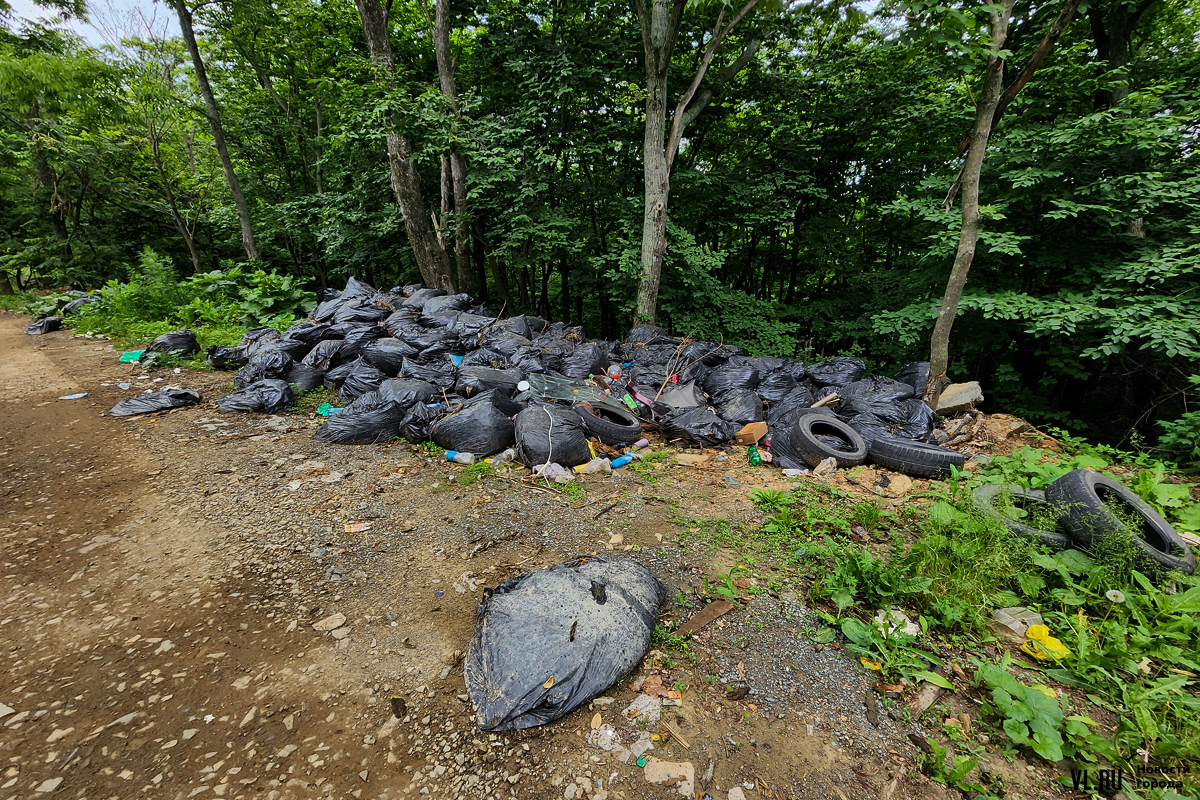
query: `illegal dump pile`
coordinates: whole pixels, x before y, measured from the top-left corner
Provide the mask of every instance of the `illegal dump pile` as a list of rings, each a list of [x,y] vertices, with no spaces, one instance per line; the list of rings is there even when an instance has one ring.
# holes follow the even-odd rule
[[[413,443],[431,441],[470,460],[508,451],[539,474],[569,480],[569,468],[604,472],[629,460],[616,458],[654,430],[670,443],[695,447],[761,443],[763,460],[785,469],[848,467],[867,462],[925,477],[944,475],[964,462],[957,452],[927,444],[935,424],[935,413],[916,396],[928,376],[928,364],[909,364],[893,378],[866,375],[864,361],[839,357],[808,365],[788,358],[751,357],[740,347],[674,337],[652,325],[636,326],[623,341],[587,340],[581,328],[526,315],[498,319],[469,296],[414,285],[383,292],[351,277],[343,291],[329,290],[307,319],[281,333],[268,327],[249,331],[236,347],[209,347],[206,361],[216,369],[238,369],[233,383],[240,390],[217,401],[223,411],[278,411],[294,403],[295,394],[324,385],[346,403],[319,428],[315,438],[332,443],[369,444],[401,437]],[[188,331],[173,331],[152,342],[146,352],[197,352],[196,338]],[[163,396],[162,408],[174,407],[180,400]]]

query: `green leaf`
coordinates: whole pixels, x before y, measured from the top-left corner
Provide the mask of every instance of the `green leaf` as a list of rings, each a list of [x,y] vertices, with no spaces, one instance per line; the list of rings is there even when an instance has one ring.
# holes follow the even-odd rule
[[[954,690],[953,684],[944,677],[933,672],[923,670],[912,673],[915,679],[927,682],[947,690]]]

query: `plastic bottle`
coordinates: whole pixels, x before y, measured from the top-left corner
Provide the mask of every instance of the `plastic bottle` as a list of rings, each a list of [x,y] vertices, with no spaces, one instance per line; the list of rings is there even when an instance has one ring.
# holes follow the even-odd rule
[[[628,454],[617,458],[612,461],[611,464],[612,469],[618,469],[630,463],[636,457],[632,454]]]
[[[612,463],[606,458],[595,458],[586,464],[574,467],[575,471],[579,474],[590,474],[600,472],[608,473],[612,471]]]
[[[616,381],[622,376],[622,367],[618,364],[611,364],[607,370],[607,374],[611,380]]]
[[[514,448],[509,448],[499,454],[484,460],[494,467],[498,467],[504,465],[513,461],[516,455]]]
[[[747,452],[749,463],[753,466],[759,466],[762,464],[762,460],[756,445],[749,445]]]
[[[650,443],[647,438],[641,438],[631,446],[636,449],[640,449],[648,447]]]
[[[455,462],[460,464],[469,465],[475,463],[475,457],[473,454],[450,450],[447,450],[445,454],[447,461]]]

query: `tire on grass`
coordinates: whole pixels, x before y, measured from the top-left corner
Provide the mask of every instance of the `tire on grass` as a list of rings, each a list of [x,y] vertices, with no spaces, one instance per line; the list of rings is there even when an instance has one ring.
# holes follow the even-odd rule
[[[1061,509],[1063,524],[1078,548],[1091,551],[1104,539],[1113,535],[1128,536],[1135,546],[1140,568],[1177,570],[1185,574],[1193,574],[1196,566],[1195,553],[1170,524],[1147,503],[1118,481],[1087,469],[1077,469],[1052,482],[1046,489],[1046,499]],[[1130,512],[1141,519],[1140,529],[1132,530],[1105,504],[1105,499],[1118,501]]]
[[[1047,501],[1044,492],[1010,484],[984,484],[971,492],[971,501],[981,515],[998,521],[1010,531],[1020,537],[1048,547],[1055,552],[1071,548],[1072,544],[1070,536],[1061,530],[1047,531],[1025,524],[1008,516],[995,506],[1004,495],[1010,497],[1013,505],[1026,510],[1039,506],[1054,508]]]

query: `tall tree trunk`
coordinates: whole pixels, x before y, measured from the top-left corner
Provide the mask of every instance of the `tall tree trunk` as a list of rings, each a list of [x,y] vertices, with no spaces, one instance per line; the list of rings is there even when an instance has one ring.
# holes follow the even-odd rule
[[[411,144],[395,130],[387,132],[386,139],[392,187],[405,223],[406,232],[424,282],[427,286],[453,291],[448,258],[438,243],[427,216],[421,192],[419,176],[411,159]],[[394,58],[389,38],[386,15],[378,0],[355,0],[361,18],[370,56],[390,86],[394,71]]]
[[[50,165],[43,151],[41,141],[36,141],[33,148],[33,159],[38,181],[49,194],[47,210],[51,227],[59,244],[60,255],[66,260],[71,256],[70,236],[63,211],[63,204],[57,190],[57,177],[53,169]]]
[[[979,205],[981,171],[991,131],[993,116],[1001,96],[1004,62],[998,55],[991,55],[988,60],[969,149],[963,169],[962,218],[959,245],[931,339],[930,376],[922,394],[924,402],[936,411],[941,392],[941,382],[947,371],[949,337],[976,249],[981,219]],[[990,11],[992,48],[997,52],[1003,49],[1015,0],[1005,0],[1002,9]]]
[[[639,282],[634,322],[654,322],[661,277],[661,270],[666,247],[667,210],[670,191],[670,173],[683,133],[711,100],[716,90],[744,68],[762,43],[757,40],[750,42],[739,57],[712,79],[708,87],[700,89],[714,54],[735,27],[757,4],[759,0],[749,0],[728,24],[723,25],[725,10],[721,10],[691,83],[676,105],[669,134],[666,129],[667,75],[686,0],[635,0],[643,40],[647,90],[643,155],[645,196]]]
[[[452,145],[449,157],[452,178],[455,222],[454,249],[459,291],[469,293],[473,291],[469,249],[470,243],[470,219],[467,196],[467,163],[457,146]],[[436,0],[434,33],[435,51],[441,90],[450,107],[457,128],[459,120],[459,112],[455,82],[455,59],[451,57],[449,39],[449,0]]]
[[[199,88],[205,107],[205,114],[209,122],[222,166],[235,206],[242,232],[243,246],[249,259],[256,259],[258,255],[253,229],[246,201],[233,167],[221,125],[219,113],[198,46],[192,24],[192,15],[186,4],[186,0],[173,0],[178,15],[185,44],[191,57]]]
[[[200,256],[196,247],[193,233],[189,228],[186,221],[180,212],[168,177],[165,171],[159,144],[159,139],[153,127],[150,133],[151,138],[150,143],[156,171],[164,191],[175,226],[187,245],[194,272],[198,274],[202,272]]]

